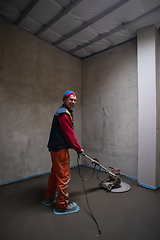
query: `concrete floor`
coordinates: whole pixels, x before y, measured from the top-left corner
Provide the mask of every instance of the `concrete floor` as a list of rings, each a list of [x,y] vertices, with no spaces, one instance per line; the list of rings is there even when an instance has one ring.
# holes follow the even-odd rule
[[[79,205],[81,209],[79,213],[58,216],[53,214],[52,207],[47,207],[41,204],[47,184],[48,179],[48,175],[34,178],[20,182],[14,183],[0,187],[0,240],[36,240],[34,239],[42,240],[72,240],[96,240],[97,228],[95,223],[90,216],[87,206],[82,183],[81,178],[79,177],[77,168],[73,168],[71,171],[71,179],[68,190],[70,194],[70,200],[75,202]],[[102,233],[99,237],[100,240],[112,239],[125,240],[160,240],[160,189],[156,191],[151,190],[138,186],[136,182],[128,179],[122,178],[122,181],[128,183],[131,188],[128,192],[122,193],[109,193],[99,188],[98,181],[96,175],[90,180],[85,182],[86,189],[90,207],[98,223]],[[92,174],[92,169],[83,167],[84,177],[88,177]],[[104,179],[104,173],[100,173],[100,177]]]

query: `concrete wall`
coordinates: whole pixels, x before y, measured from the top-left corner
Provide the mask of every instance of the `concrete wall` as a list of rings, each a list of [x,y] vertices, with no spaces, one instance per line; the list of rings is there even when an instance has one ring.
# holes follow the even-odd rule
[[[159,163],[159,169],[156,171],[158,171],[159,179],[159,187],[160,185],[160,32],[159,30],[158,39],[158,46],[159,48],[157,54],[158,64],[157,79],[157,156],[158,160],[157,160]]]
[[[136,40],[121,45],[106,51],[87,59],[83,60],[82,67],[83,67],[82,78],[83,79],[82,86],[82,112],[83,118],[82,127],[83,131],[82,136],[86,154],[92,157],[96,157],[104,166],[120,167],[121,173],[128,175],[128,176],[137,178],[137,170],[138,162],[137,164],[138,150],[138,111],[137,107],[138,99],[137,65]],[[87,159],[87,164],[89,163]]]
[[[143,185],[141,186],[147,185],[154,189],[158,186],[158,173],[157,171],[159,166],[157,160],[158,160],[157,155],[157,110],[156,112],[157,102],[156,95],[158,64],[157,58],[158,48],[158,34],[157,30],[154,25],[143,28],[137,31],[137,44],[138,78],[138,184]]]
[[[56,110],[61,104],[62,95],[67,89],[71,89],[77,92],[78,96],[78,100],[77,105],[74,110],[75,116],[75,130],[77,137],[80,142],[83,134],[83,147],[87,155],[98,158],[101,163],[105,166],[120,167],[122,173],[131,177],[137,178],[138,172],[138,94],[137,67],[137,51],[136,40],[124,44],[86,59],[82,61],[52,46],[7,22],[0,19],[0,117],[0,183],[8,182],[36,174],[50,171],[51,162],[49,154],[46,147],[50,130],[53,115]],[[158,76],[157,93],[157,106],[158,120],[160,117],[160,80]],[[159,169],[160,171],[160,141],[159,120],[157,122],[157,142]],[[76,164],[76,153],[71,149],[71,165]],[[89,164],[91,163],[84,158],[82,160]],[[83,125],[81,126],[82,114],[83,116]],[[159,47],[160,45],[160,33],[159,35]],[[160,50],[159,53],[159,63],[160,61]],[[81,115],[81,105],[83,110]],[[82,96],[83,101],[81,101],[81,92]]]
[[[36,174],[50,171],[51,162],[49,153],[46,147],[48,140],[53,114],[62,103],[62,97],[65,91],[69,89],[74,90],[78,95],[78,101],[74,111],[75,115],[75,131],[78,139],[81,143],[81,60],[78,59],[54,47],[9,23],[0,19],[0,96],[0,183],[8,182]],[[71,149],[71,165],[76,164],[76,155]]]

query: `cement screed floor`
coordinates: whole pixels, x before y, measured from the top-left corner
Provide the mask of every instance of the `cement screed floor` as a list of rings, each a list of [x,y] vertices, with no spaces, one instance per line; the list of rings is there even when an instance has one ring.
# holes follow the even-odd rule
[[[0,239],[3,240],[62,240],[95,240],[97,233],[97,227],[91,216],[87,205],[82,182],[77,168],[71,168],[71,180],[69,184],[68,190],[70,197],[70,201],[76,202],[80,207],[80,211],[72,214],[56,216],[53,212],[53,206],[48,207],[41,204],[44,197],[44,193],[47,186],[48,176],[50,175],[45,175],[2,186],[0,188]],[[89,206],[97,222],[102,233],[98,239],[101,240],[111,239],[126,240],[160,240],[160,189],[155,191],[138,186],[136,182],[126,178],[122,177],[122,181],[130,185],[130,189],[128,192],[118,193],[107,192],[99,188],[99,182],[95,173],[92,179],[84,182],[88,199]],[[85,167],[81,167],[83,171],[84,178],[88,178],[91,176],[93,169]],[[105,179],[105,172],[100,172],[99,176],[101,179]]]

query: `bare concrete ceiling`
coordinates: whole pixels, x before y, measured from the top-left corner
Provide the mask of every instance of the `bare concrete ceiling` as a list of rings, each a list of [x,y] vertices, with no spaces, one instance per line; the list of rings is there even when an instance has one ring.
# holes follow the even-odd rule
[[[39,38],[44,40],[53,45],[81,59],[88,57],[122,43],[136,37],[137,30],[154,24],[159,30],[160,24],[160,0],[22,0],[0,0],[0,17],[31,33]]]

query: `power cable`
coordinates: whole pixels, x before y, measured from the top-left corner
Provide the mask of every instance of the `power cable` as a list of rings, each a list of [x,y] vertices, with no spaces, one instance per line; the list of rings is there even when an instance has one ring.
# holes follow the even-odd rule
[[[86,200],[87,204],[90,214],[90,215],[96,224],[97,228],[97,234],[96,239],[98,239],[99,235],[102,234],[98,224],[93,214],[89,205],[89,203],[86,190],[85,187],[84,181],[89,180],[93,177],[95,170],[95,168],[96,164],[95,164],[92,175],[89,179],[85,179],[83,178],[83,174],[81,170],[80,171],[80,167],[79,160],[80,156],[78,154],[77,158],[78,168],[79,175],[82,180],[82,182],[84,190]]]

